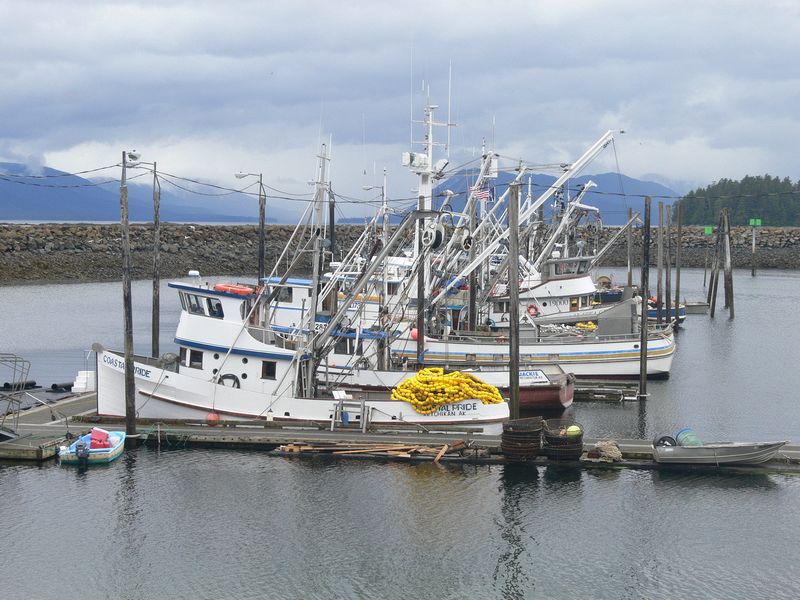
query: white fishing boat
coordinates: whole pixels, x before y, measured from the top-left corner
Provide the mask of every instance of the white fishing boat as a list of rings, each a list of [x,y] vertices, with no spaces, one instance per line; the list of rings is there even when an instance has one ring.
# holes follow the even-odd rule
[[[532,367],[544,363],[553,363],[580,378],[636,378],[640,372],[640,336],[637,330],[637,298],[631,298],[609,309],[597,322],[597,327],[590,330],[561,325],[520,331],[519,364]],[[509,364],[509,339],[501,331],[480,333],[455,333],[444,338],[424,338],[422,359],[425,365],[447,364],[453,367],[466,364]],[[647,335],[647,375],[651,378],[665,378],[669,376],[676,345],[672,327],[650,329]],[[392,357],[396,361],[419,361],[417,342],[412,331],[391,342]]]
[[[136,414],[140,418],[215,419],[262,419],[291,422],[333,423],[341,413],[342,399],[333,395],[305,395],[296,393],[298,389],[315,389],[307,370],[312,353],[304,339],[254,324],[254,290],[241,285],[225,284],[209,288],[198,283],[170,283],[178,291],[182,308],[175,336],[180,355],[163,359],[136,357],[133,364]],[[475,398],[441,406],[431,414],[419,414],[410,403],[393,400],[386,394],[372,394],[357,407],[350,407],[354,421],[373,425],[406,423],[428,427],[455,425],[482,427],[484,433],[497,433],[509,414],[508,403],[486,404]],[[97,411],[102,416],[125,416],[125,362],[122,354],[95,344],[97,360]]]

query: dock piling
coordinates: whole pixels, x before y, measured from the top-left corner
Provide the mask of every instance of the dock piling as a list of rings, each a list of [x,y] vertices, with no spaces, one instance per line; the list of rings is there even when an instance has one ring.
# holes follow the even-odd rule
[[[651,209],[651,199],[648,195],[645,199],[644,217],[643,238],[643,253],[641,277],[641,289],[642,299],[640,333],[640,367],[639,388],[637,399],[642,401],[647,399],[647,341],[648,337],[647,314],[647,302],[649,285],[650,233]]]

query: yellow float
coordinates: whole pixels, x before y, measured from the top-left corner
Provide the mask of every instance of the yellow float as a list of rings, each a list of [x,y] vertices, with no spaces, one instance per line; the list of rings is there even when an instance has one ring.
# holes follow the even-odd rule
[[[504,401],[497,388],[482,381],[474,375],[457,371],[445,374],[442,368],[435,367],[420,370],[414,377],[407,379],[394,388],[391,396],[392,400],[409,402],[419,414],[432,414],[442,405],[451,404],[470,399],[479,399],[484,404],[502,403]]]

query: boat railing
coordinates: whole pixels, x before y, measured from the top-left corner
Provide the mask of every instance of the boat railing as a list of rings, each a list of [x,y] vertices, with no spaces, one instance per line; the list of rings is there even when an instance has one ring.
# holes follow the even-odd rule
[[[588,340],[600,342],[614,341],[639,340],[639,333],[624,334],[602,335],[591,332],[577,332],[570,330],[565,330],[537,335],[523,332],[520,336],[520,345],[548,342],[583,344]],[[449,341],[461,343],[466,342],[485,345],[508,343],[508,337],[507,333],[487,332],[470,332],[455,334],[451,333],[446,339],[437,339],[438,342],[445,343]],[[664,328],[660,330],[650,330],[648,334],[649,339],[657,338],[662,339],[667,339],[671,333],[671,328]]]
[[[277,331],[269,327],[265,327],[252,325],[247,325],[247,333],[254,339],[260,343],[272,345],[280,348],[292,350],[296,349],[298,345],[297,337],[302,334],[300,329],[295,332],[289,332]]]

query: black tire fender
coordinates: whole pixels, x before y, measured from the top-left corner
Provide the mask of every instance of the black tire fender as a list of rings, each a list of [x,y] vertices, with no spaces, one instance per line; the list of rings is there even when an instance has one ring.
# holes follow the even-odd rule
[[[654,439],[653,444],[654,447],[661,446],[678,446],[677,442],[674,437],[667,435],[659,435]]]

